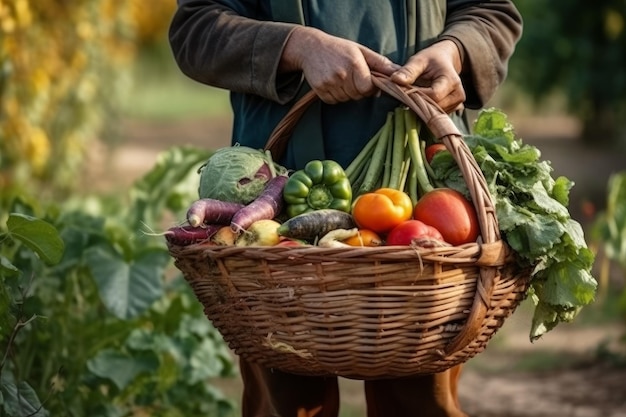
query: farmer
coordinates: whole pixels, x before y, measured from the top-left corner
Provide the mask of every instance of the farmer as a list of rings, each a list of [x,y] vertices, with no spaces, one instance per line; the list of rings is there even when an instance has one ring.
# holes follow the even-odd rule
[[[522,32],[521,17],[511,1],[433,0],[426,1],[370,0],[178,0],[178,7],[170,27],[170,42],[176,60],[182,72],[201,83],[229,90],[234,117],[232,142],[261,149],[276,125],[299,97],[311,88],[321,99],[307,110],[291,137],[285,154],[279,162],[291,169],[299,169],[312,159],[333,159],[346,167],[384,122],[388,112],[398,106],[398,102],[384,94],[377,94],[370,71],[384,74],[400,85],[418,85],[453,118],[461,132],[468,132],[464,108],[483,108],[506,77],[508,61]],[[240,360],[240,368],[244,386],[242,409],[243,417],[337,417],[339,408],[338,378],[293,375]],[[444,416],[449,417],[465,416],[458,405],[457,384],[460,370],[459,366],[435,375],[364,382],[368,417]]]

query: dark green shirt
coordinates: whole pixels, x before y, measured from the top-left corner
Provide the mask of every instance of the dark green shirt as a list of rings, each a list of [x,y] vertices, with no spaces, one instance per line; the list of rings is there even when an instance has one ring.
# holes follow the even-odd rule
[[[398,0],[178,0],[179,7],[170,27],[170,43],[177,62],[184,73],[201,82],[230,90],[234,117],[232,142],[262,149],[276,125],[307,87],[298,75],[278,75],[277,69],[283,47],[294,25],[302,19],[306,25],[314,26],[329,33],[359,42],[401,64],[414,52],[439,39],[446,38],[456,42],[462,53],[467,72],[461,75],[467,97],[466,107],[478,108],[491,96],[506,74],[506,64],[521,33],[521,18],[511,1],[435,0],[414,1]],[[317,104],[308,111],[290,141],[287,154],[279,161],[291,168],[301,168],[309,159],[333,159],[346,166],[384,122],[387,112],[399,105],[394,99],[384,96],[333,105]]]
[[[286,10],[285,4],[295,2],[279,1],[278,12],[272,14],[271,19],[300,23],[320,29],[329,34],[358,42],[398,63],[404,63],[416,50],[415,44],[431,41],[443,30],[445,11],[438,7],[446,3],[433,1],[425,12],[431,17],[427,20],[440,23],[430,26],[431,33],[417,33],[415,10],[407,10],[407,1],[363,0],[342,2],[323,0],[306,0],[301,3],[304,22],[298,22],[299,17],[295,10]],[[310,159],[332,159],[347,167],[365,144],[384,123],[387,113],[399,105],[397,100],[384,96],[331,105],[321,104],[311,106],[293,135],[282,163],[291,168],[302,168]],[[232,97],[235,119],[233,140],[247,146],[263,147],[270,131],[286,111],[286,106],[246,94],[234,93]],[[304,83],[301,88],[306,90]]]

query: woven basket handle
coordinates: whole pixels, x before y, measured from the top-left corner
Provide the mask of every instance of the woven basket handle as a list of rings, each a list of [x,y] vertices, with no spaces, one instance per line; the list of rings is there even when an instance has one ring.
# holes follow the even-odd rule
[[[493,199],[488,189],[487,183],[470,150],[463,140],[463,136],[446,113],[418,87],[401,86],[393,82],[385,75],[373,73],[373,82],[382,91],[388,94],[407,106],[427,125],[429,129],[446,147],[457,163],[467,184],[479,221],[482,243],[495,243],[501,240]],[[481,268],[471,313],[463,328],[441,354],[448,356],[466,347],[476,336],[479,332],[492,296],[496,271],[492,266]],[[299,99],[274,129],[265,147],[278,159],[284,154],[288,141],[298,121],[308,106],[318,98],[312,90]]]
[[[265,146],[265,150],[269,150],[274,160],[280,159],[285,153],[288,142],[298,122],[306,110],[314,101],[318,100],[318,97],[313,90],[310,90],[299,99],[289,110],[272,132]]]

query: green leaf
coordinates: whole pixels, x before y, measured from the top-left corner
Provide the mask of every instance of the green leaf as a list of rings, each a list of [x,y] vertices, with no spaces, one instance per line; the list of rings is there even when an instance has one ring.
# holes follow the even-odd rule
[[[111,380],[115,384],[118,389],[122,390],[128,386],[137,376],[143,373],[152,373],[157,371],[159,367],[159,361],[157,356],[151,352],[142,352],[133,356],[116,351],[110,350],[102,350],[96,356],[87,362],[87,367],[90,372],[99,377]]]
[[[103,246],[97,246],[87,250],[85,254],[86,261],[99,289],[101,300],[112,314],[121,319],[130,319],[138,316],[145,312],[153,303],[163,295],[163,276],[165,268],[170,260],[169,255],[165,250],[155,249],[147,251],[132,261],[128,262],[121,257],[117,252]]]
[[[563,306],[567,308],[571,308],[588,304],[593,301],[597,283],[590,274],[578,265],[573,262],[554,264],[545,271],[546,281],[542,284],[536,286],[536,292],[542,301],[548,304]]]
[[[564,206],[569,206],[569,193],[571,189],[574,185],[574,183],[566,177],[560,176],[555,181],[552,192],[552,196],[560,203]]]
[[[544,213],[553,215],[558,218],[565,219],[569,218],[569,213],[568,209],[555,199],[551,197],[541,183],[535,183],[532,187],[530,191],[534,201],[532,202],[537,208],[541,209]]]
[[[177,194],[177,198],[180,198],[180,186],[186,182],[194,184],[193,194],[187,193],[188,199],[197,195],[197,187],[198,181],[197,170],[209,157],[214,152],[209,150],[187,146],[177,146],[159,154],[157,162],[147,174],[135,183],[131,192],[133,199],[132,217],[129,226],[134,229],[140,228],[145,223],[151,224],[161,215],[171,202],[172,194]],[[184,181],[193,175],[193,181]]]
[[[0,391],[2,402],[1,401],[3,411],[2,415],[15,416],[49,417],[49,413],[45,410],[34,389],[26,382],[16,382],[11,371],[7,369],[3,369],[0,381]]]
[[[131,349],[139,351],[142,350],[151,351],[153,350],[158,351],[165,350],[168,345],[168,338],[164,335],[158,335],[149,329],[143,328],[133,329],[126,341],[126,346]]]
[[[56,228],[48,222],[27,215],[16,213],[11,213],[7,221],[7,227],[11,237],[20,241],[33,251],[48,265],[53,265],[61,261],[64,250],[64,244]]]
[[[626,171],[614,174],[609,178],[608,186],[607,207],[605,211],[599,214],[593,226],[594,237],[603,244],[605,253],[608,258],[617,262],[626,268]]]
[[[1,255],[0,256],[0,276],[10,277],[11,276],[18,276],[20,273],[19,269],[12,264],[9,259]]]
[[[565,322],[565,323],[573,321],[582,307],[565,308],[561,305],[550,305],[550,304],[535,298],[536,305],[531,324],[530,338],[531,342],[534,342],[545,334],[553,329],[561,322]]]
[[[503,112],[495,108],[482,109],[474,125],[473,130],[478,135],[486,137],[493,137],[506,138],[511,142],[514,138],[513,126],[508,122],[508,116]]]

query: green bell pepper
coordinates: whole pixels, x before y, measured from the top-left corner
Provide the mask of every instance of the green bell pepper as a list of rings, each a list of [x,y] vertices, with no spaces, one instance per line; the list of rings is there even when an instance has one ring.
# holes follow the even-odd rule
[[[339,210],[350,213],[352,201],[352,191],[350,182],[342,167],[337,162],[330,160],[312,160],[306,164],[304,168],[293,173],[289,178],[283,189],[283,197],[286,203],[286,213],[290,218],[303,213],[328,208]]]

